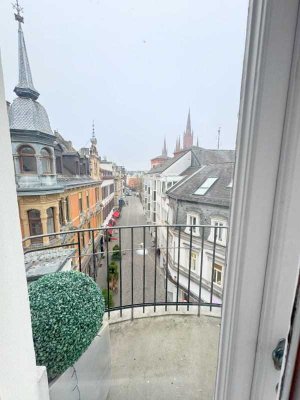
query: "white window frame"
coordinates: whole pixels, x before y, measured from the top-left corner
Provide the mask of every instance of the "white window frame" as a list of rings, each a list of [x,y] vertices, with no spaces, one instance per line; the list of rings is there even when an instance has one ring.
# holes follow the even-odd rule
[[[196,252],[192,250],[191,253],[191,270],[194,272],[198,271],[197,270],[198,259],[198,255],[197,252]]]
[[[219,287],[223,287],[223,266],[217,263],[215,263],[214,266],[213,282],[214,284],[215,285]],[[219,280],[216,280],[216,275],[219,274],[220,276],[220,284],[219,282],[218,284]],[[220,266],[220,270],[219,268]],[[212,266],[213,268],[213,265]]]
[[[299,210],[300,188],[295,182],[300,181],[300,144],[299,140],[300,122],[300,47],[299,0],[280,1],[276,0],[251,0],[249,9],[247,35],[241,92],[235,173],[230,225],[230,235],[224,291],[219,358],[214,400],[267,399],[279,399],[276,387],[282,374],[274,368],[271,355],[280,338],[287,336],[297,274],[299,267],[299,247],[300,236],[299,227],[300,219]]]
[[[199,236],[199,227],[196,226],[199,225],[199,215],[198,215],[195,213],[189,213],[188,211],[187,216],[187,225],[191,225],[195,225],[195,227],[193,226],[192,231],[192,235]],[[186,233],[190,234],[190,227],[187,227],[185,230]],[[192,223],[191,224],[191,219],[193,219]]]
[[[214,242],[215,229],[216,229],[216,243],[219,244],[226,246],[227,242],[227,236],[228,224],[227,220],[223,217],[220,217],[216,216],[211,218],[211,226],[216,227],[216,228],[211,228],[211,231],[209,237],[209,241]]]

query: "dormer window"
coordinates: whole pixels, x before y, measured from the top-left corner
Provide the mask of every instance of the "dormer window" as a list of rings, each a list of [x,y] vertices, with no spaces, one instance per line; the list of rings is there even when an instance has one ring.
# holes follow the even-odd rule
[[[37,173],[37,165],[35,153],[34,149],[30,146],[29,145],[25,145],[20,148],[18,152],[19,156],[20,170],[21,173]]]
[[[196,195],[205,195],[207,192],[218,179],[219,178],[215,178],[212,177],[208,178],[202,183],[202,185],[193,193]]]
[[[43,148],[41,151],[41,155],[42,173],[45,174],[51,174],[52,172],[52,159],[50,151],[46,148]]]

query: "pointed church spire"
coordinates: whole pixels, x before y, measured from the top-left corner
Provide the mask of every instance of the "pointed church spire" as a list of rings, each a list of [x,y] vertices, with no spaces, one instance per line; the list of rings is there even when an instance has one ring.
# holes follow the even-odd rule
[[[24,23],[24,19],[21,13],[23,10],[20,6],[17,0],[13,7],[17,12],[15,15],[15,20],[18,21],[18,44],[19,48],[18,50],[19,72],[19,81],[18,85],[14,89],[15,93],[20,97],[26,97],[35,100],[39,97],[39,93],[37,91],[34,87],[31,72],[30,66],[27,53],[24,37],[21,24]]]
[[[166,142],[166,138],[164,138],[164,145],[162,151],[162,156],[167,157],[167,151]]]
[[[187,121],[186,129],[183,135],[183,149],[185,149],[190,148],[193,144],[193,135],[191,127],[191,120],[190,113],[190,109],[189,109]]]
[[[190,111],[190,107],[189,109],[187,123],[186,130],[186,134],[191,134],[191,124]]]

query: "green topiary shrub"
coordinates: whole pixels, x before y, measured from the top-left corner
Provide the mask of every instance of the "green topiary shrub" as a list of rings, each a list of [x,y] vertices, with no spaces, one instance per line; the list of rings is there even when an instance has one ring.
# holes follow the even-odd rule
[[[31,313],[33,336],[37,365],[43,365],[47,367],[48,375],[50,379],[62,373],[69,367],[75,363],[88,347],[98,332],[101,326],[105,309],[104,297],[102,295],[101,291],[91,278],[82,273],[73,271],[55,273],[47,275],[32,283],[29,287],[29,294]]]

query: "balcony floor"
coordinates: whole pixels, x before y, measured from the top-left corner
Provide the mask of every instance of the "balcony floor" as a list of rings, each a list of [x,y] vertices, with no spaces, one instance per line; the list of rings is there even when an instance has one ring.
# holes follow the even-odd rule
[[[112,324],[110,326],[112,354],[112,384],[108,400],[150,400],[187,399],[207,400],[212,399],[216,372],[220,323],[220,318],[203,316],[199,317],[190,315],[165,316],[146,318]]]

